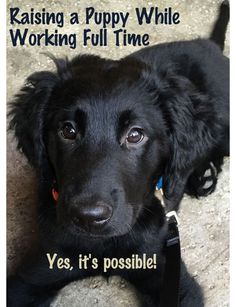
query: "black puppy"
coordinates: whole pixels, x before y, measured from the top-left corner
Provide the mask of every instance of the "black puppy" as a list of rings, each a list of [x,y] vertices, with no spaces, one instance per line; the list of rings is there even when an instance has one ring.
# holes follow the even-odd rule
[[[103,258],[127,258],[134,254],[157,255],[158,266],[156,270],[109,270],[105,275],[120,275],[135,285],[139,291],[143,306],[160,306],[165,260],[163,249],[167,234],[165,211],[160,202],[154,195],[156,183],[162,176],[166,211],[176,210],[184,192],[197,196],[206,195],[214,190],[224,155],[229,155],[228,59],[222,55],[225,33],[229,15],[228,4],[224,2],[210,40],[197,40],[163,44],[144,49],[118,61],[87,55],[79,56],[70,61],[55,58],[57,72],[38,72],[30,76],[13,104],[11,127],[15,129],[18,145],[39,174],[39,219],[41,235],[37,248],[32,247],[33,253],[15,275],[8,280],[8,306],[48,306],[58,290],[71,281],[102,273],[101,265],[97,270],[92,269],[82,270],[77,269],[78,254],[91,255],[101,263]],[[200,290],[182,267],[180,306],[202,306],[203,302]],[[46,253],[57,253],[59,257],[70,258],[73,271],[54,269],[49,269]],[[205,170],[210,170],[211,175],[204,178]]]

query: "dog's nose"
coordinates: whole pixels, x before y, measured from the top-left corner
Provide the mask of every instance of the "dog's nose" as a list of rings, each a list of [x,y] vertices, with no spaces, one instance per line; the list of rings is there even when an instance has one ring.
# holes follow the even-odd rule
[[[74,211],[73,222],[80,227],[84,228],[88,230],[93,227],[98,227],[102,226],[106,223],[108,222],[112,215],[112,207],[106,203],[102,202],[97,202],[96,204],[92,205],[86,205],[80,204],[77,208],[75,213]]]

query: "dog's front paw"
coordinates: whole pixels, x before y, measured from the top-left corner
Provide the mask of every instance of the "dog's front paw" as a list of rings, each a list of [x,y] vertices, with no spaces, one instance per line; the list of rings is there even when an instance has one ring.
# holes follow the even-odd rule
[[[26,283],[18,276],[12,276],[8,278],[7,283],[7,307],[49,307],[51,302],[53,298],[40,288],[34,286]]]

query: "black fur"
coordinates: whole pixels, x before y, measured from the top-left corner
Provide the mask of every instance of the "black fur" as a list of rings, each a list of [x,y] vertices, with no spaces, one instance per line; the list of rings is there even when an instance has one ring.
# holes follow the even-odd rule
[[[207,40],[194,40],[162,44],[140,50],[118,61],[103,59],[97,56],[81,55],[71,60],[54,59],[58,72],[39,72],[31,75],[13,103],[11,125],[18,140],[18,146],[38,172],[39,180],[39,219],[41,238],[35,247],[31,247],[32,254],[8,283],[8,306],[48,306],[58,290],[71,281],[98,274],[104,274],[99,270],[75,270],[71,271],[49,270],[46,253],[57,253],[62,257],[69,257],[75,269],[78,254],[90,254],[102,261],[103,257],[129,258],[132,254],[157,254],[158,270],[110,270],[105,276],[119,274],[135,285],[139,292],[143,306],[158,306],[165,260],[163,249],[167,228],[164,209],[154,195],[155,185],[159,177],[163,175],[166,210],[177,209],[185,191],[197,197],[206,195],[214,191],[224,155],[229,155],[228,60],[214,42]],[[183,265],[181,283],[181,306],[203,306],[201,289],[192,280]],[[80,210],[96,210],[96,204],[113,212],[107,223],[94,226],[89,219],[80,216]],[[76,131],[76,140],[65,139],[62,133],[64,122],[72,122]],[[128,143],[127,134],[133,126],[143,137],[139,143]],[[56,205],[52,196],[52,185],[60,193]],[[217,33],[214,29],[213,41]],[[209,175],[203,176],[208,169]],[[216,41],[222,47],[223,42]]]

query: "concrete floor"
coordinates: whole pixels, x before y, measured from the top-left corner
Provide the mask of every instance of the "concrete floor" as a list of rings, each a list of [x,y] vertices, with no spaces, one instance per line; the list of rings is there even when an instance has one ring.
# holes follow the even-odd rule
[[[213,307],[229,306],[229,159],[226,158],[223,171],[220,175],[217,189],[213,194],[206,198],[198,200],[187,197],[183,199],[180,211],[182,254],[189,270],[204,289],[206,306]],[[15,142],[10,132],[8,138],[8,268],[9,272],[13,272],[20,261],[35,234],[35,184],[36,180],[33,171],[24,158],[15,148]],[[138,29],[134,19],[134,7],[153,6],[158,5],[156,1],[135,0],[129,2],[122,0],[113,1],[105,0],[101,1],[93,0],[92,5],[99,10],[118,11],[130,11],[130,19],[126,30],[131,32],[150,33],[151,44],[168,41],[201,37],[207,37],[216,16],[217,7],[221,1],[217,0],[188,0],[158,1],[159,9],[169,5],[175,10],[179,11],[181,16],[181,23],[175,26],[153,25],[143,26]],[[138,49],[140,47],[117,47],[111,44],[107,47],[83,47],[78,45],[76,51],[66,47],[13,47],[8,39],[8,73],[7,77],[8,97],[9,101],[18,90],[27,76],[35,71],[53,69],[52,63],[41,52],[50,51],[56,56],[66,55],[70,57],[79,53],[91,53],[116,59],[128,54]],[[117,277],[111,279],[108,284],[102,278],[98,277],[69,285],[60,292],[53,306],[107,307],[112,306],[120,307],[137,306],[136,298],[131,287]],[[37,1],[16,0],[8,2],[8,8],[17,6],[24,10],[28,10],[32,7],[39,9],[45,8],[49,10],[69,12],[76,11],[82,11],[88,4],[86,0],[76,1]],[[80,31],[86,27],[84,23],[78,27],[67,25],[61,31],[69,32]],[[30,29],[33,33],[43,30],[43,26],[34,26]],[[227,35],[225,54],[229,55],[229,40]]]

